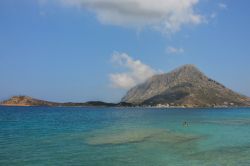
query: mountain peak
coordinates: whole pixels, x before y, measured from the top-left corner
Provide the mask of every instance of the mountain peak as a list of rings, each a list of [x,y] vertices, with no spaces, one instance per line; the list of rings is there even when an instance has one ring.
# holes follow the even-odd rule
[[[2,105],[11,106],[15,105],[13,106],[50,106],[57,105],[57,103],[45,101],[33,98],[28,96],[22,95],[18,96],[14,96],[9,99],[4,101],[1,103],[0,104]]]
[[[193,64],[186,64],[176,69],[188,69],[192,70],[193,69],[197,69],[197,67]]]
[[[192,74],[196,73],[203,74],[195,65],[191,64],[186,64],[188,65],[184,65],[180,67],[175,69],[176,70],[171,71],[174,73],[188,73],[186,74],[191,73]]]
[[[199,70],[196,66],[188,64],[180,67],[168,73],[153,76],[144,83],[136,86],[130,90],[128,92],[122,99],[123,103],[124,102],[135,104],[155,105],[160,104],[167,104],[167,105],[171,103],[176,106],[181,106],[185,105],[192,107],[217,106],[225,105],[223,103],[229,103],[234,106],[237,105],[239,106],[250,105],[250,99],[246,97],[232,91],[221,84],[209,78]]]
[[[16,95],[18,96],[13,96],[9,99],[13,99],[11,100],[16,99],[22,100],[27,99],[32,99],[32,97],[23,95]]]

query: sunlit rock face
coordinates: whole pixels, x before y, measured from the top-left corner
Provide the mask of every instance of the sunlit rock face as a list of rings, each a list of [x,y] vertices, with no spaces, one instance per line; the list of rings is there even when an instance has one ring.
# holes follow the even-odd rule
[[[245,106],[250,106],[250,99],[247,97],[239,94],[227,88],[221,84],[209,78],[193,65],[185,65],[169,73],[165,74],[156,75],[147,80],[145,83],[136,86],[127,92],[127,93],[122,99],[123,102],[132,103],[136,105],[146,105],[155,106],[159,105],[168,106],[203,107],[222,107]]]
[[[11,98],[0,103],[0,105],[11,106],[57,106],[61,105],[60,103],[52,102],[47,101],[33,98],[28,96],[15,96],[11,97]]]

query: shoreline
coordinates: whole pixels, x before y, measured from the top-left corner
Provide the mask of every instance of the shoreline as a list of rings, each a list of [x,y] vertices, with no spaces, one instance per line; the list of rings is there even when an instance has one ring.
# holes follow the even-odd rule
[[[125,106],[57,106],[35,105],[4,105],[0,104],[0,107],[43,107],[60,108],[93,108],[130,108],[134,109],[137,108],[154,109],[226,109],[243,108],[250,108],[250,106],[238,106],[228,107],[224,106],[210,107],[194,107],[176,106],[167,107],[149,106],[129,106],[131,107]]]

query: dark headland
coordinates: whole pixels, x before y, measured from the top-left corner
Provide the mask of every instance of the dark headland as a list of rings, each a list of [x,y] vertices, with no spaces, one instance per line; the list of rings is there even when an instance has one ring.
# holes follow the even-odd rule
[[[235,92],[214,80],[209,78],[193,65],[185,65],[181,67],[176,69],[169,73],[164,74],[156,75],[150,78],[143,83],[136,86],[129,90],[125,96],[122,99],[120,103],[109,103],[98,101],[94,101],[78,103],[69,102],[67,103],[63,103],[53,102],[36,99],[26,96],[15,96],[11,98],[0,103],[0,105],[9,106],[48,106],[52,107],[59,106],[77,106],[81,107],[88,106],[113,107],[131,107],[135,106],[154,107],[185,107],[189,108],[208,107],[246,107],[250,106],[250,98]]]

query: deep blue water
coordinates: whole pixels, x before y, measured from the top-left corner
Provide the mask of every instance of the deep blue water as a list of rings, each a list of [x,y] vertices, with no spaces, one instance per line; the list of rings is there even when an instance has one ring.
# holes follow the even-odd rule
[[[0,107],[0,166],[33,165],[57,165],[64,166],[73,165],[96,166],[152,166],[181,165],[208,165],[215,166],[220,165],[245,166],[250,165],[250,108],[228,109],[163,109],[131,108],[65,108],[29,107]],[[188,125],[182,125],[186,121]]]

